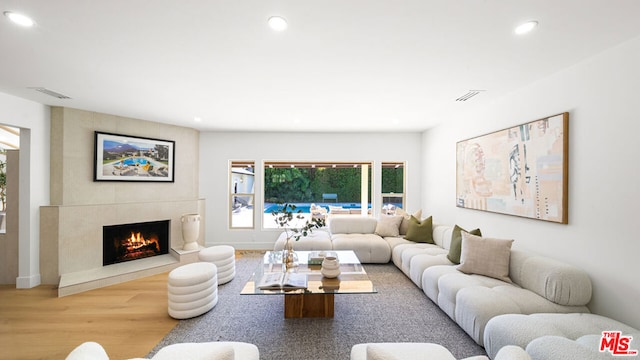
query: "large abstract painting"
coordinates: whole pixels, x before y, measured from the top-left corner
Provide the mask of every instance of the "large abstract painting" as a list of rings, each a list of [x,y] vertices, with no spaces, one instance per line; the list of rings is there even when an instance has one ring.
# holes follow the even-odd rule
[[[457,143],[456,198],[458,207],[481,210],[566,224],[568,223],[567,195],[568,187],[568,113],[563,113],[463,141]]]

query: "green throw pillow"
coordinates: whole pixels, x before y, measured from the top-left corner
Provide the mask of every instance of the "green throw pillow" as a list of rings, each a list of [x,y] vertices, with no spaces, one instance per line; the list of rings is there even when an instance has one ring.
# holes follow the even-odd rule
[[[407,232],[404,238],[411,241],[423,243],[434,243],[433,238],[432,231],[432,218],[431,216],[421,221],[415,217],[411,216],[408,227]]]
[[[471,231],[467,231],[455,224],[452,234],[451,242],[449,252],[447,256],[448,259],[455,264],[460,264],[460,257],[461,253],[462,241],[461,230],[477,236],[482,236],[480,229],[475,229]]]

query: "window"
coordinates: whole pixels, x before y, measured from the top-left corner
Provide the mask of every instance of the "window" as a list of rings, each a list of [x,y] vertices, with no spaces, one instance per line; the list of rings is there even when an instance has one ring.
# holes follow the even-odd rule
[[[394,208],[404,208],[405,199],[404,188],[404,181],[405,177],[404,170],[406,165],[402,162],[382,162],[382,201],[383,213],[387,209],[392,212]]]
[[[10,197],[17,200],[17,193],[8,193],[7,184],[7,170],[9,158],[13,159],[11,162],[17,164],[18,160],[17,151],[18,153],[20,142],[20,129],[4,125],[0,125],[0,233],[6,233],[6,215],[7,211],[14,211],[18,209],[14,206],[13,209],[7,209],[7,198]],[[14,185],[14,192],[17,190]],[[13,202],[14,205],[17,203]]]
[[[311,216],[310,208],[313,203],[325,209],[327,213],[358,214],[364,213],[369,213],[371,205],[371,163],[361,162],[297,162],[273,161],[264,163],[264,228],[277,228],[276,224],[271,213],[278,208],[278,204],[291,203],[297,206],[304,216]]]
[[[7,156],[6,149],[0,147],[0,233],[6,233],[6,220],[5,222],[6,215],[6,205],[7,187],[6,189],[7,181],[7,175],[6,171],[7,163]]]
[[[230,209],[230,228],[254,228],[254,175],[255,163],[252,161],[232,161],[230,175]]]

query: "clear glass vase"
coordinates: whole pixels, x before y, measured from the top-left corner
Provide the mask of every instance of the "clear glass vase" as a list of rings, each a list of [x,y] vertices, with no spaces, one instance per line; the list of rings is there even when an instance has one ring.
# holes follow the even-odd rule
[[[282,255],[283,271],[287,271],[298,266],[298,257],[296,253],[293,248],[293,245],[290,238],[288,238],[282,251]]]

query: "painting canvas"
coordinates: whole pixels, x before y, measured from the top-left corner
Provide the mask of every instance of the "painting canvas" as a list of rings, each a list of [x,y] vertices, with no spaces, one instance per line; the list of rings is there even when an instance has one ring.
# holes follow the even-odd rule
[[[527,123],[474,138],[458,142],[456,160],[456,198],[458,207],[481,210],[542,220],[564,224],[568,223],[567,195],[568,177],[568,113],[564,113]]]
[[[174,182],[174,149],[175,143],[171,141],[99,132],[95,132],[95,152],[94,181],[130,181],[153,182]]]

